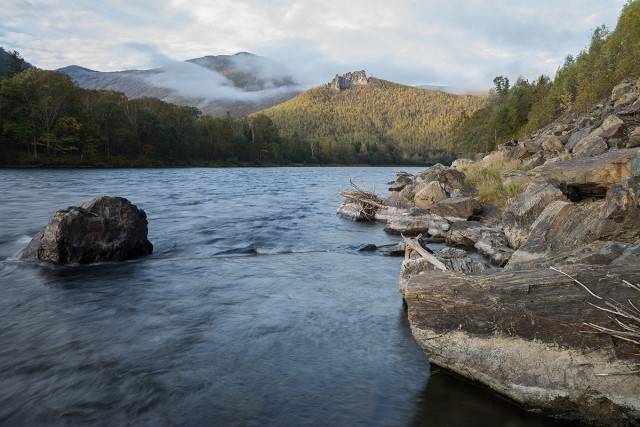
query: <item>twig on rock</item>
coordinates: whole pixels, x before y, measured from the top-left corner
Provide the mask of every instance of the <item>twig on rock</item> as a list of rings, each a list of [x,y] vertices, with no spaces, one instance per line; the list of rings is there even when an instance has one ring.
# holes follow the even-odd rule
[[[594,293],[585,285],[570,275],[554,267],[549,268],[564,275],[568,277],[576,283],[581,286],[590,294],[594,297],[598,299],[602,300],[602,297],[599,296]]]

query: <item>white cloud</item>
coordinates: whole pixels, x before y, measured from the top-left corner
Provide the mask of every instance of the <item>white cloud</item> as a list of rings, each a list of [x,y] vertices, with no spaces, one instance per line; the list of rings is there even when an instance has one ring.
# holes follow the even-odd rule
[[[117,0],[90,2],[79,0],[5,0],[2,14],[10,18],[0,24],[0,44],[8,49],[17,49],[26,59],[43,68],[54,68],[75,64],[104,71],[159,66],[159,59],[128,48],[133,43],[151,45],[169,57],[182,59],[246,51],[271,57],[298,72],[300,81],[316,84],[327,81],[335,74],[365,68],[369,74],[406,84],[430,81],[472,88],[489,87],[494,75],[533,78],[542,73],[553,74],[567,54],[575,54],[587,45],[593,28],[604,23],[613,28],[625,0],[525,0],[521,1],[425,0],[352,0],[346,3],[339,0],[220,0],[213,2],[202,0],[129,1]]]

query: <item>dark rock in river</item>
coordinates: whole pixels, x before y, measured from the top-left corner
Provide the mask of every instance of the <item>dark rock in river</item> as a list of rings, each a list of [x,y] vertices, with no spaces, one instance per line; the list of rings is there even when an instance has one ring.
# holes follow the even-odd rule
[[[29,244],[22,255],[22,259],[35,259],[62,264],[71,263],[90,263],[100,261],[119,261],[152,254],[153,246],[147,239],[147,218],[145,212],[122,197],[102,196],[76,207],[71,207],[57,211],[44,229]]]

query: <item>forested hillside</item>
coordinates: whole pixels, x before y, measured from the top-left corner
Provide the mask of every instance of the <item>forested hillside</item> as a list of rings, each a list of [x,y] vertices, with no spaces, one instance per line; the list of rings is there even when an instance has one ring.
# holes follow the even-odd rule
[[[0,165],[87,166],[143,166],[186,165],[285,164],[291,162],[291,158],[304,158],[305,151],[302,147],[299,153],[290,152],[272,122],[265,116],[259,116],[250,120],[204,116],[196,108],[171,104],[152,98],[127,99],[121,92],[81,89],[62,73],[32,68],[15,74],[10,78],[0,78]]]
[[[364,161],[368,163],[428,162],[436,158],[448,157],[452,132],[452,125],[462,112],[469,114],[486,104],[486,98],[470,95],[455,95],[439,91],[425,90],[371,78],[368,84],[354,86],[340,91],[324,85],[312,89],[284,103],[262,111],[271,118],[284,137],[305,141],[314,149],[314,155],[321,158],[325,156]]]
[[[499,76],[494,81],[495,86],[488,105],[471,115],[465,114],[460,116],[454,128],[453,149],[460,152],[472,153],[492,150],[499,144],[512,139],[520,138],[544,126],[562,114],[583,112],[611,93],[612,88],[625,78],[637,79],[640,74],[640,0],[631,0],[624,6],[615,30],[611,31],[604,26],[599,27],[594,31],[588,47],[576,56],[568,55],[564,63],[557,71],[554,79],[543,75],[531,82],[520,78],[512,85],[507,77]]]
[[[19,72],[32,67],[32,65],[26,62],[20,55],[17,51],[8,52],[4,50],[4,48],[0,47],[0,77],[10,77]]]

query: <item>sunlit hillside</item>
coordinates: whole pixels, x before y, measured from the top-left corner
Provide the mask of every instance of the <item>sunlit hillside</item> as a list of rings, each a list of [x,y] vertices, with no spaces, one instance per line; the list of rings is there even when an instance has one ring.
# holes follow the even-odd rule
[[[323,85],[307,91],[284,103],[262,111],[273,120],[283,136],[290,138],[294,136],[303,140],[316,140],[321,150],[345,150],[348,156],[353,149],[358,154],[392,152],[394,158],[411,159],[426,159],[448,149],[452,123],[464,112],[468,114],[485,105],[486,98],[473,95],[456,95],[440,91],[419,89],[370,77],[368,84],[355,86],[341,91]]]

